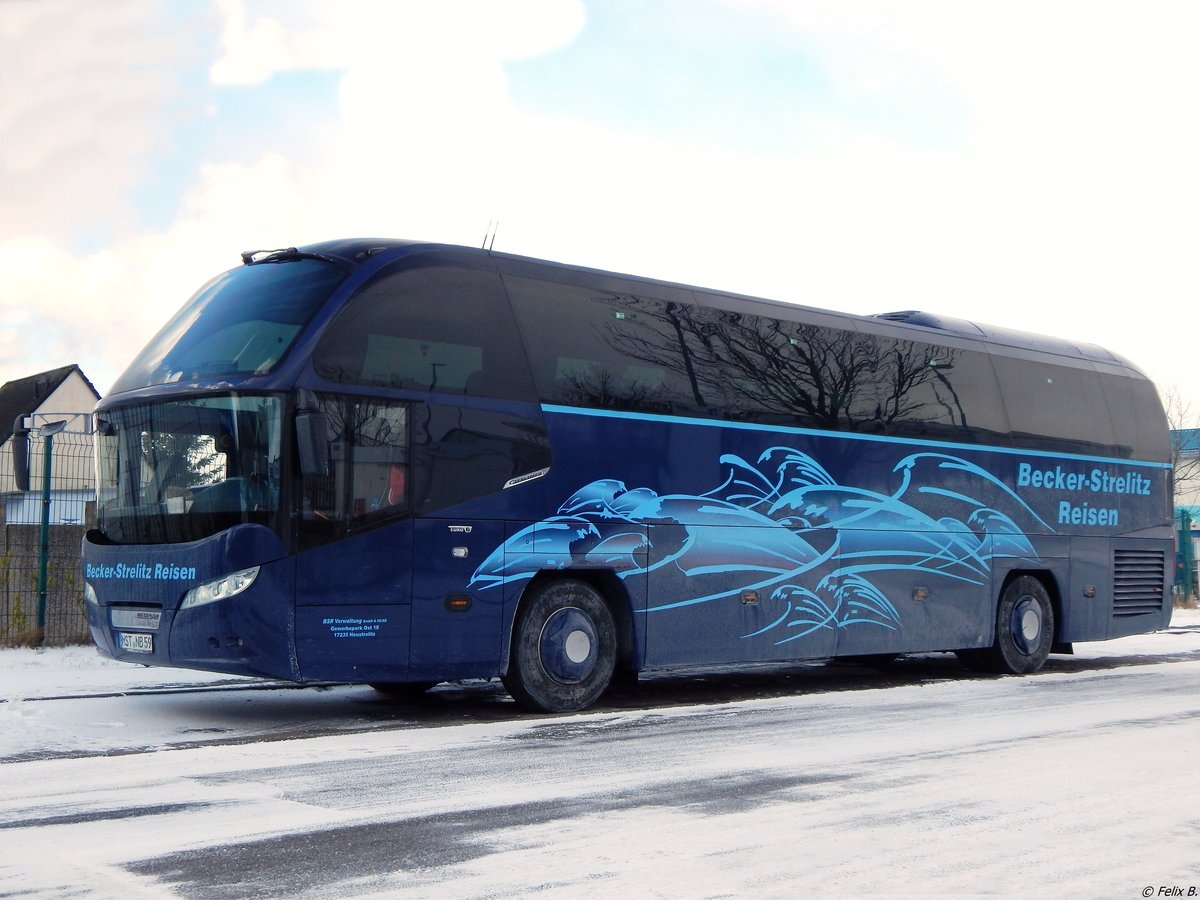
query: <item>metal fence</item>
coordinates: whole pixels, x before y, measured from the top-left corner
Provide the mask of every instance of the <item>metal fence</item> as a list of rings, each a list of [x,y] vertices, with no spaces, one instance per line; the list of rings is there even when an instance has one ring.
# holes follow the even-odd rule
[[[0,465],[4,519],[0,547],[0,646],[57,645],[86,642],[88,638],[80,563],[83,532],[94,522],[94,486],[93,435],[87,430],[62,431],[49,438],[50,454],[46,455],[48,442],[34,422],[30,437],[30,490],[15,490],[12,453],[5,453]],[[88,427],[88,416],[68,422],[72,428]],[[50,474],[48,485],[44,476],[48,465]],[[47,524],[43,542],[43,515]]]

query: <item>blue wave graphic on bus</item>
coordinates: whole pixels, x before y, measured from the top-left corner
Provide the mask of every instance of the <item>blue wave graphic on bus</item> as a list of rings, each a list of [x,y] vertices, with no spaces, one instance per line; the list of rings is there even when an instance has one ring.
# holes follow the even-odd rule
[[[992,558],[1037,556],[1026,533],[1053,530],[1009,487],[981,467],[957,457],[931,452],[911,454],[895,465],[896,489],[888,494],[840,484],[810,455],[788,447],[773,447],[752,464],[733,454],[720,458],[727,475],[718,487],[701,495],[661,494],[647,487],[630,489],[614,478],[588,483],[564,502],[554,516],[523,529],[494,550],[473,575],[471,586],[486,589],[528,578],[547,568],[606,567],[623,577],[650,572],[675,577],[681,594],[648,610],[660,611],[742,596],[745,591],[765,592],[780,611],[774,622],[745,637],[755,637],[782,627],[790,632],[779,643],[795,640],[819,629],[864,624],[895,630],[901,615],[872,580],[873,573],[909,571],[971,584],[982,584],[989,578]]]

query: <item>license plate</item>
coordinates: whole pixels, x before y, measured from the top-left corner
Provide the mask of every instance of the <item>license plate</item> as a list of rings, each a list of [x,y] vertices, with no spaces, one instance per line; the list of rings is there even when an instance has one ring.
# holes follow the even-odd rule
[[[153,653],[153,634],[118,632],[118,640],[120,648],[127,651],[143,653]]]

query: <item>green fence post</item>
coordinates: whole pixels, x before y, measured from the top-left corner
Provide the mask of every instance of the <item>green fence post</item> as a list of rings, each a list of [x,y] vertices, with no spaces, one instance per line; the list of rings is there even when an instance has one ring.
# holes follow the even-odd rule
[[[1184,573],[1185,582],[1183,586],[1185,602],[1189,600],[1192,594],[1195,583],[1195,557],[1191,533],[1192,527],[1192,518],[1188,510],[1183,510],[1181,516],[1181,526],[1179,534],[1179,541]]]
[[[40,535],[37,615],[35,646],[39,647],[43,646],[45,635],[49,545],[49,517],[51,501],[50,496],[52,468],[52,451],[54,435],[64,429],[66,421],[44,425],[40,430],[40,436],[45,440],[44,447],[41,526]]]

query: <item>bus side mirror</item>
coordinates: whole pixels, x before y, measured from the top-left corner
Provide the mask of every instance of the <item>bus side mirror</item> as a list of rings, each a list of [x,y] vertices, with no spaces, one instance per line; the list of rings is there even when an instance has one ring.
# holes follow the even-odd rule
[[[327,416],[323,413],[314,411],[299,411],[296,415],[296,432],[301,473],[303,477],[323,477],[329,475],[328,432]]]
[[[30,488],[29,454],[30,448],[29,438],[30,432],[28,428],[24,426],[24,416],[18,416],[13,427],[13,433],[11,438],[16,488],[19,492],[28,492]]]

